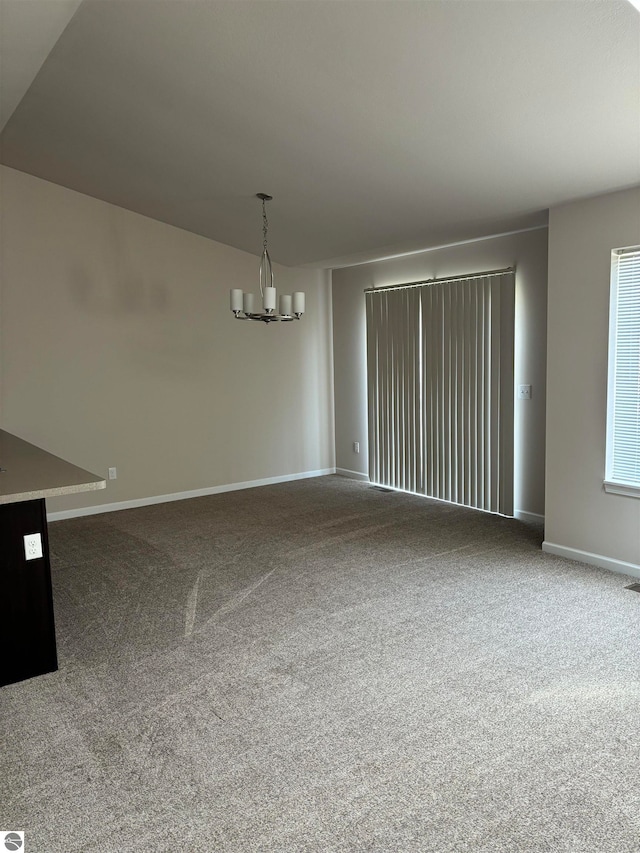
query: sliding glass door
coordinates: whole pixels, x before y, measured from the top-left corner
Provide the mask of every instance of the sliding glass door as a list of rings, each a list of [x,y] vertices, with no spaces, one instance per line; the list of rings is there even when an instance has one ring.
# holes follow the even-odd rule
[[[369,428],[369,475],[372,482],[502,514],[513,515],[513,443],[514,271],[510,270],[366,291]]]

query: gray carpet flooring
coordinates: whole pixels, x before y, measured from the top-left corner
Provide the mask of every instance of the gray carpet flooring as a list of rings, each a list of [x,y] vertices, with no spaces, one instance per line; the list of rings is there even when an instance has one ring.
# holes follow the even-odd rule
[[[543,554],[540,530],[517,522],[332,477],[310,480],[53,523],[50,535],[60,670],[0,690],[0,828],[26,830],[25,853],[154,853],[158,851],[532,851],[610,853],[640,850],[640,595],[624,588],[632,579]]]

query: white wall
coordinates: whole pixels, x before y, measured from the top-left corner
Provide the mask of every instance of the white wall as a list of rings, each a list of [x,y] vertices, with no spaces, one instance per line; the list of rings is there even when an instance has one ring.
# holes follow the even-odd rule
[[[330,274],[324,271],[273,267],[278,292],[307,291],[307,312],[300,322],[267,325],[234,320],[229,310],[229,287],[258,290],[258,261],[256,257],[5,167],[0,171],[0,380],[0,426],[82,467],[103,475],[115,465],[119,476],[105,491],[47,501],[49,511],[129,500],[332,468],[334,460]]]
[[[515,383],[533,385],[532,400],[515,400],[515,430],[516,452],[515,481],[515,506],[518,512],[538,516],[544,515],[544,469],[545,447],[547,251],[547,229],[541,229],[433,250],[415,255],[367,264],[333,271],[333,303],[336,437],[336,465],[341,469],[365,475],[367,471],[366,325],[364,288],[516,266],[516,328]],[[353,451],[353,440],[360,441],[361,452],[357,456]]]
[[[550,211],[549,268],[548,375],[545,549],[613,568],[640,573],[640,499],[604,493],[609,299],[611,251],[615,248],[640,244],[640,189],[633,189],[561,206]]]

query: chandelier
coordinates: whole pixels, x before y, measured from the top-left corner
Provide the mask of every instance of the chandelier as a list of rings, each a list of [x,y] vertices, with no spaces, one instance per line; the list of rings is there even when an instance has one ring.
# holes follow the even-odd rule
[[[259,192],[257,196],[262,202],[263,234],[263,248],[259,270],[260,297],[262,302],[262,307],[258,311],[255,301],[256,294],[251,292],[245,293],[240,289],[230,289],[230,306],[235,318],[242,320],[250,319],[270,323],[276,321],[289,321],[300,318],[305,309],[305,292],[295,292],[291,295],[287,294],[280,295],[278,303],[276,289],[273,285],[273,276],[272,265],[267,246],[267,240],[268,222],[266,212],[266,202],[272,200],[272,196]],[[276,314],[276,304],[278,304],[278,311]]]

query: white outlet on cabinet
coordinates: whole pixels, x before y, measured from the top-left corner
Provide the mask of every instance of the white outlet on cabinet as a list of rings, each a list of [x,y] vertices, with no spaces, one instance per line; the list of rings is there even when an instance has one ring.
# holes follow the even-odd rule
[[[117,479],[117,468],[115,467],[110,467],[108,470],[108,479],[113,480]]]
[[[25,535],[24,538],[25,559],[26,561],[43,558],[42,541],[41,534],[39,533]]]

